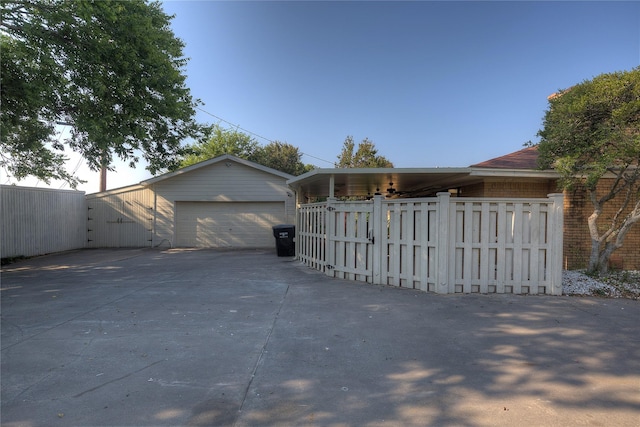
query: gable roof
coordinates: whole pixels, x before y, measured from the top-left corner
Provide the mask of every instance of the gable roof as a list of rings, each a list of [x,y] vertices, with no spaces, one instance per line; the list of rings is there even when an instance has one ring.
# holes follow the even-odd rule
[[[210,159],[167,173],[151,178],[140,183],[145,186],[169,179],[201,168],[210,166],[221,162],[232,161],[270,174],[278,176],[287,180],[294,178],[294,176],[256,163],[228,154],[227,154]]]
[[[483,168],[506,169],[529,169],[533,170],[538,169],[537,158],[538,160],[538,151],[536,146],[528,147],[515,152],[491,159],[482,162],[477,164],[471,165],[471,167]]]

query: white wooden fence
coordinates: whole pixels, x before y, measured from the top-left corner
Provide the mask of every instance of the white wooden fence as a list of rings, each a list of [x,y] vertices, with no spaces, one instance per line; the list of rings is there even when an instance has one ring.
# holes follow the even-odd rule
[[[323,271],[331,277],[412,288],[441,293],[500,293],[561,295],[562,289],[563,194],[551,194],[548,198],[538,199],[451,198],[449,193],[439,193],[436,198],[384,200],[380,195],[367,202],[340,202],[332,198],[324,203],[303,205],[299,208],[296,240],[298,258],[308,266]]]
[[[2,258],[8,258],[20,256],[34,256],[85,247],[87,236],[86,226],[87,214],[87,205],[85,199],[85,193],[77,191],[2,185],[0,189],[0,254]]]

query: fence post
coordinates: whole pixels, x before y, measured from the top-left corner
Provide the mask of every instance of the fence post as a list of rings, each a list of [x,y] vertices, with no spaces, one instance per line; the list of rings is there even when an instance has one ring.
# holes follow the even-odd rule
[[[547,195],[552,200],[550,228],[549,232],[550,234],[548,264],[547,269],[549,277],[550,290],[546,292],[555,295],[562,295],[562,269],[563,247],[564,197],[563,193],[555,193]]]
[[[441,192],[436,194],[438,199],[437,208],[437,213],[438,223],[436,244],[437,264],[435,285],[435,292],[442,294],[449,293],[449,249],[450,243],[449,239],[450,209],[450,192]]]
[[[328,197],[326,203],[326,230],[325,265],[325,274],[328,276],[335,277],[334,267],[335,267],[335,247],[334,238],[336,229],[335,218],[335,214],[332,213],[335,209],[332,205],[338,200],[334,197]]]
[[[301,260],[301,249],[304,244],[303,240],[300,236],[302,231],[308,231],[303,228],[300,211],[301,202],[300,201],[298,192],[294,192],[295,198],[294,197],[295,209],[294,218],[295,230],[297,230],[297,235],[295,238],[295,243],[294,247],[295,253],[295,259]]]
[[[377,194],[373,199],[373,209],[370,221],[372,225],[372,234],[371,238],[373,242],[371,245],[373,253],[372,254],[372,284],[382,284],[382,269],[384,265],[386,269],[386,254],[387,250],[383,246],[386,241],[387,236],[386,223],[386,216],[383,218],[382,201],[385,197]]]

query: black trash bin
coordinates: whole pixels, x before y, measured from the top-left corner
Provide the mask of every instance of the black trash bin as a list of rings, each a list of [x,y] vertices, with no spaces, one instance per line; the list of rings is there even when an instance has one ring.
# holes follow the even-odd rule
[[[276,244],[277,254],[279,257],[290,256],[295,256],[295,245],[294,241],[295,233],[295,226],[287,224],[282,224],[273,226],[273,233],[276,240]]]

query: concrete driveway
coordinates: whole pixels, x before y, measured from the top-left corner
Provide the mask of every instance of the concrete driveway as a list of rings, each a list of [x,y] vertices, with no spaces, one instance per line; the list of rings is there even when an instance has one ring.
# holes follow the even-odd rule
[[[271,251],[161,250],[85,250],[37,258],[6,266],[2,271],[1,376],[1,422],[3,426],[430,426],[566,426],[570,425],[635,426],[640,425],[640,306],[637,300],[497,295],[440,295],[331,279],[288,258],[279,258]]]

